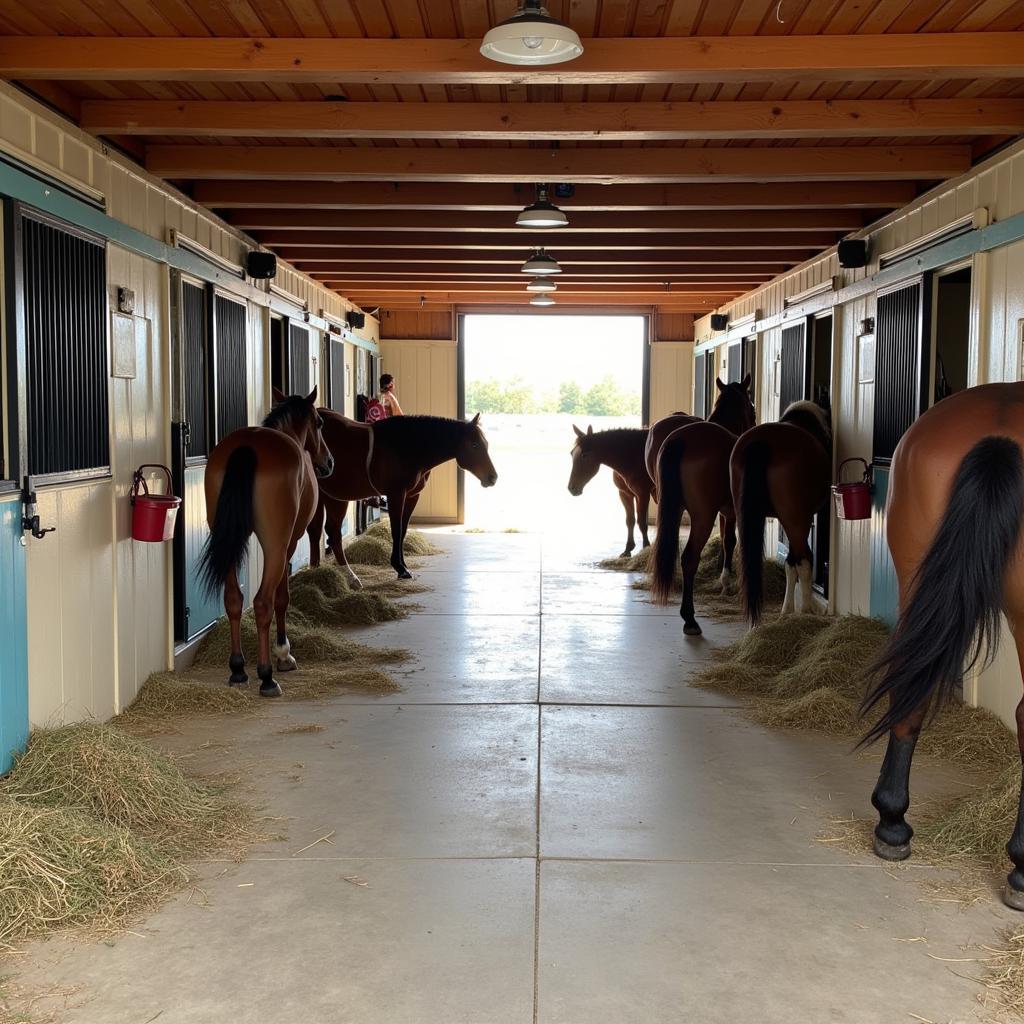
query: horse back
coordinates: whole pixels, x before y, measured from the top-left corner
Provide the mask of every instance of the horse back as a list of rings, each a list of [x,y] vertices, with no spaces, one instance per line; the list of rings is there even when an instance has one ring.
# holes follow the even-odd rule
[[[704,422],[701,418],[681,413],[675,413],[657,421],[650,427],[644,447],[644,463],[649,477],[652,482],[657,480],[657,458],[667,438],[676,430],[684,426]]]
[[[377,490],[369,479],[367,465],[371,452],[372,426],[346,417],[332,410],[319,409],[323,422],[322,432],[325,442],[335,461],[335,467],[331,476],[320,480],[320,489],[334,500],[346,501],[367,498],[377,494]]]

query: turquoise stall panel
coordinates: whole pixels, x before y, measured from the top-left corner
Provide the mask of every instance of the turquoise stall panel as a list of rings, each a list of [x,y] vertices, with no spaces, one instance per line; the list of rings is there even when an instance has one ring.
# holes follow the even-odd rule
[[[874,471],[874,487],[872,503],[870,569],[870,614],[885,621],[890,627],[895,626],[898,613],[898,582],[886,539],[885,520],[885,508],[889,486],[890,468],[875,466]]]
[[[184,490],[182,512],[185,517],[184,529],[186,622],[185,639],[190,639],[207,627],[223,614],[223,597],[222,593],[208,594],[199,577],[199,567],[202,551],[209,532],[207,521],[204,482],[206,468],[205,464],[187,467],[184,473]]]
[[[21,545],[22,533],[21,523],[22,509],[20,499],[0,502],[0,639],[3,655],[0,659],[0,772],[8,772],[14,756],[24,749],[29,733],[28,704],[27,632],[25,577],[25,550]]]

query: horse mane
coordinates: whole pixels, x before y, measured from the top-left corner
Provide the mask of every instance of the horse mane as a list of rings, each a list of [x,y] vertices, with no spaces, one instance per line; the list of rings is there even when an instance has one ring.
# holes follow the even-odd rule
[[[823,409],[815,402],[804,400],[791,403],[785,410],[780,418],[780,422],[796,426],[810,433],[827,449],[831,448],[832,440],[831,428],[827,417]]]
[[[282,430],[296,425],[306,419],[309,413],[309,405],[303,396],[291,395],[273,406],[269,412],[264,418],[261,425],[268,428]]]
[[[649,429],[641,427],[617,427],[597,431],[589,435],[585,433],[583,437],[576,437],[572,450],[582,446],[582,442],[587,438],[596,438],[600,437],[612,440],[639,440],[642,435],[645,441]]]
[[[373,426],[376,439],[394,444],[399,451],[415,455],[433,455],[439,450],[443,450],[464,432],[472,429],[472,422],[453,418],[425,415],[401,415],[378,420]]]

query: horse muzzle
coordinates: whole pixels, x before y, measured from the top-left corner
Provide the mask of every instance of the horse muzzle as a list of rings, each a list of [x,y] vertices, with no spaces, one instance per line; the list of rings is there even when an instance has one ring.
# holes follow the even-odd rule
[[[577,486],[569,485],[568,488],[569,492],[572,496],[577,497],[581,495],[583,490],[581,487]]]
[[[326,461],[322,463],[315,463],[314,466],[315,475],[319,478],[327,478],[333,474],[335,466],[333,456],[328,455]]]
[[[491,487],[495,485],[499,476],[495,471],[489,474],[480,478],[481,485],[485,488]]]

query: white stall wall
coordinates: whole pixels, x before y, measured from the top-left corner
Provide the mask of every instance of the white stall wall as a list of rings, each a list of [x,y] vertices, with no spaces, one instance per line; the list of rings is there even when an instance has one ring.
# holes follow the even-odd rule
[[[1024,143],[1018,143],[975,168],[970,174],[943,184],[904,209],[895,212],[860,234],[869,237],[869,252],[875,262],[878,254],[915,240],[983,207],[994,222],[1024,212]],[[971,384],[1022,379],[1022,339],[1024,335],[1024,241],[973,258],[972,337]],[[837,462],[852,456],[870,457],[874,414],[874,381],[861,381],[858,366],[860,323],[876,313],[873,293],[836,307],[833,358],[833,409]],[[831,250],[722,308],[734,322],[757,311],[759,321],[784,314],[784,298],[839,276],[842,288],[877,273],[878,262],[857,270],[840,268],[835,250]],[[837,613],[868,613],[871,522],[833,522],[834,548],[831,573],[832,603]],[[964,683],[966,698],[994,710],[1011,726],[1022,685],[1011,643],[1006,642],[994,666]],[[772,384],[782,327],[764,329],[760,348],[761,420],[777,419],[779,408]],[[709,316],[694,325],[697,343],[713,340]],[[822,300],[811,300],[790,310],[786,318],[793,322]]]
[[[650,345],[650,423],[654,422],[677,411],[693,412],[693,342],[655,341]]]

